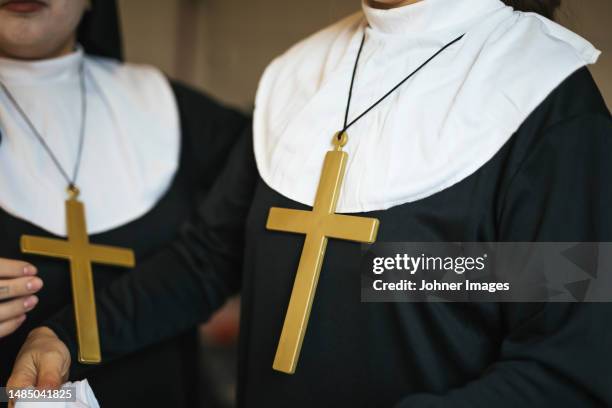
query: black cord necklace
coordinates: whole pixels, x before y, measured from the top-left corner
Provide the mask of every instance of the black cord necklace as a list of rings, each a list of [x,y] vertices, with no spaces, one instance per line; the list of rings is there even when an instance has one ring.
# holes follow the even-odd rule
[[[77,156],[71,178],[61,164],[59,160],[44,138],[34,125],[29,117],[13,95],[3,81],[0,81],[0,87],[38,141],[47,153],[52,161],[67,183],[67,190],[70,196],[78,197],[79,191],[76,184],[80,167],[84,142],[85,136],[87,109],[87,104],[84,65],[84,60],[80,62],[79,70],[81,101],[81,121],[79,131],[79,138]]]
[[[353,69],[349,90],[343,127],[337,136],[339,140],[345,132],[354,124],[366,115],[401,86],[430,62],[448,48],[463,38],[465,34],[463,34],[442,47],[418,67],[404,78],[374,103],[350,122],[348,122],[348,118],[352,95],[356,73],[365,41],[366,35],[365,31],[364,31]]]

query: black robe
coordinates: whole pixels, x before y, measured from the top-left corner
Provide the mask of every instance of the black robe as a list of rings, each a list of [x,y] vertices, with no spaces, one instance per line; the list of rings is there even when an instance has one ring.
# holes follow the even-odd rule
[[[108,357],[120,356],[172,336],[207,319],[231,294],[242,291],[238,399],[240,407],[391,407],[404,408],[440,407],[482,408],[499,407],[612,407],[611,304],[559,303],[360,303],[360,244],[330,239],[297,369],[294,376],[272,371],[272,364],[305,236],[265,230],[270,206],[309,209],[269,188],[258,176],[248,133],[235,148],[226,169],[199,207],[197,215],[178,241],[143,264],[129,277],[114,281],[98,298],[103,353]],[[586,67],[571,75],[535,110],[496,155],[472,175],[453,186],[421,200],[359,215],[380,218],[378,241],[460,241],[612,241],[612,130],[610,115]],[[63,313],[47,323],[75,352],[73,314]],[[160,365],[156,375],[168,380],[172,374]]]
[[[194,213],[197,194],[208,190],[223,167],[233,144],[249,121],[239,113],[219,106],[205,96],[179,84],[172,84],[178,106],[181,126],[181,152],[179,168],[168,190],[150,211],[126,225],[90,237],[90,242],[134,248],[138,264],[143,262],[178,236],[180,228]],[[194,406],[195,396],[190,391],[197,385],[197,362],[194,356],[197,350],[196,332],[191,325],[182,335],[155,345],[118,361],[100,366],[81,366],[73,372],[73,377],[87,376],[102,406],[111,407],[161,406],[190,407]],[[23,255],[18,247],[21,234],[51,236],[48,232],[26,221],[13,217],[0,208],[0,257],[26,260],[36,266],[45,285],[39,294],[40,302],[16,332],[0,340],[0,384],[5,384],[18,351],[29,331],[72,303],[68,263],[60,259]],[[122,276],[131,274],[128,270],[97,265],[93,265],[94,283],[98,292]],[[169,376],[162,378],[156,374],[158,367],[164,367]],[[149,392],[151,388],[165,390],[157,396]]]

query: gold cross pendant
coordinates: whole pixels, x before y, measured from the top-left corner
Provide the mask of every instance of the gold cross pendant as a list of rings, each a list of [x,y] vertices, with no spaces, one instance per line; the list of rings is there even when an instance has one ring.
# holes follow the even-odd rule
[[[289,232],[307,235],[303,248],[273,365],[273,369],[290,374],[295,372],[311,309],[324,257],[328,238],[332,238],[372,244],[376,239],[379,223],[378,219],[335,214],[336,207],[349,155],[341,150],[349,138],[345,132],[339,132],[333,138],[334,150],[326,153],[321,176],[312,211],[308,211],[271,207],[266,227],[270,230]]]
[[[69,198],[66,202],[67,240],[54,239],[25,235],[21,236],[21,249],[23,253],[66,259],[70,261],[72,291],[79,347],[79,362],[87,364],[101,363],[101,357],[92,271],[91,263],[97,263],[115,266],[128,267],[134,267],[135,263],[134,254],[132,250],[108,246],[90,244],[87,233],[83,202],[78,201],[78,189],[72,187],[68,190]]]

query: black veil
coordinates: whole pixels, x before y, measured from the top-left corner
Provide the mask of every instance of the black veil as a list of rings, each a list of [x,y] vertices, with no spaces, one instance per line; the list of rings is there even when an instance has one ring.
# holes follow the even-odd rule
[[[102,56],[119,60],[123,58],[120,24],[116,0],[91,0],[92,4],[90,10],[86,12],[78,28],[77,35],[77,41],[83,46],[86,53],[92,55]]]

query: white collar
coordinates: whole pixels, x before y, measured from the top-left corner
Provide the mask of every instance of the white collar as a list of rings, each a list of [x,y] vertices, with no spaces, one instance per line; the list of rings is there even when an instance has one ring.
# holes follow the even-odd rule
[[[423,0],[412,4],[390,9],[379,9],[371,7],[367,4],[367,0],[362,0],[362,11],[370,27],[375,31],[388,34],[397,34],[413,36],[426,36],[434,32],[450,29],[467,21],[491,11],[504,7],[504,3],[498,0]]]
[[[80,199],[85,203],[88,232],[92,234],[104,232],[124,225],[144,215],[161,199],[170,186],[179,164],[180,136],[180,125],[177,105],[171,88],[165,76],[155,68],[120,63],[113,60],[84,56],[80,49],[68,55],[44,61],[28,61],[0,60],[0,75],[4,76],[8,87],[52,149],[65,169],[72,170],[76,156],[78,137],[80,98],[78,83],[78,70],[81,62],[85,63],[88,105],[85,140],[80,171],[77,183],[81,191]],[[57,235],[66,236],[64,201],[66,197],[66,182],[7,97],[0,91],[0,130],[2,137],[0,148],[0,207],[10,214]]]
[[[21,60],[5,58],[0,58],[0,79],[7,84],[21,85],[28,84],[38,84],[50,81],[60,81],[77,77],[84,55],[82,48],[78,47],[76,50],[68,54],[58,57],[40,60]]]
[[[298,43],[268,66],[259,84],[254,115],[254,149],[258,169],[263,180],[280,194],[306,205],[313,203],[325,153],[331,148],[331,136],[341,127],[351,73],[364,28],[368,23],[366,41],[357,73],[350,118],[361,112],[446,43],[465,32],[463,39],[448,49],[349,130],[349,141],[344,150],[350,154],[345,179],[337,206],[338,212],[365,212],[385,209],[432,195],[464,179],[481,167],[502,147],[536,107],[565,79],[580,67],[596,62],[599,52],[590,43],[555,23],[536,14],[515,11],[498,0],[424,0],[418,3],[393,10],[373,10],[365,5],[362,12],[354,14]]]

